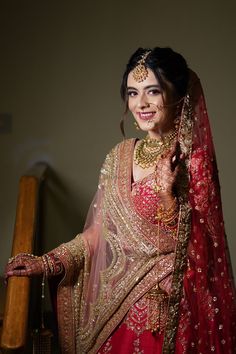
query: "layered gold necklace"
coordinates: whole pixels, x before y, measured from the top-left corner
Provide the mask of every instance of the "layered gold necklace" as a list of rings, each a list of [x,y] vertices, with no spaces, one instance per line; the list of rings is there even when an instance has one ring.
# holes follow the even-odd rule
[[[151,167],[157,164],[158,161],[164,153],[166,153],[168,149],[170,149],[171,146],[173,142],[177,135],[177,131],[175,130],[170,133],[159,140],[154,138],[151,138],[148,136],[141,140],[141,141],[135,150],[134,156],[134,160],[135,164],[140,166],[143,169]]]

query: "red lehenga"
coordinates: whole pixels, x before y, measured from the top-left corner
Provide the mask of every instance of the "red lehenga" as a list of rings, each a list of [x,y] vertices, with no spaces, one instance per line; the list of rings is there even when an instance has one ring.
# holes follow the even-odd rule
[[[220,353],[231,354],[236,353],[236,316],[235,293],[224,228],[216,163],[213,145],[204,98],[200,82],[192,72],[188,93],[185,98],[180,122],[178,139],[185,158],[177,184],[177,196],[180,207],[178,222],[175,228],[169,228],[156,221],[155,216],[160,200],[155,188],[155,175],[153,174],[132,185],[132,164],[135,139],[126,140],[115,147],[108,155],[102,168],[98,190],[89,212],[84,232],[68,243],[58,247],[54,251],[64,264],[65,275],[58,287],[57,294],[59,333],[62,353],[126,353],[201,354]],[[152,292],[154,288],[159,290],[163,301],[153,301]],[[160,325],[160,330],[150,331],[156,324]]]

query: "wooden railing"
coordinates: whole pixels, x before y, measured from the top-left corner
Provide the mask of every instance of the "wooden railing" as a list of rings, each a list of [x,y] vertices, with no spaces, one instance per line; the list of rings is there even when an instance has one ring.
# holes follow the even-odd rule
[[[21,178],[19,184],[19,190],[16,213],[13,243],[11,256],[15,256],[19,253],[32,253],[34,248],[35,236],[37,228],[40,194],[40,186],[45,177],[47,166],[45,163],[38,163]],[[30,279],[26,277],[11,277],[8,281],[4,314],[1,338],[1,348],[2,352],[11,353],[25,353],[24,349],[26,345],[28,328],[28,321],[30,290]]]

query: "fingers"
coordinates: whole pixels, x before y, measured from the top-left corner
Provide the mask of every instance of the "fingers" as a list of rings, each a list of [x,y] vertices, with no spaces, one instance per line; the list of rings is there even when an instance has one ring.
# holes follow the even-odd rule
[[[178,141],[176,141],[172,149],[171,150],[170,154],[171,158],[171,169],[174,170],[179,161],[181,151],[180,149],[180,145]]]
[[[15,276],[22,276],[26,275],[27,271],[27,265],[23,262],[15,261],[8,265],[7,265],[5,273],[5,278],[7,279],[8,277]]]
[[[185,156],[185,154],[181,152],[181,149],[179,141],[176,141],[176,142],[171,152],[171,171],[175,171],[176,168],[179,163],[184,160]]]
[[[26,269],[10,269],[12,270],[7,270],[4,275],[5,283],[6,284],[9,277],[16,276],[26,276],[27,274],[27,273]]]
[[[178,164],[180,160],[180,158],[181,152],[179,142],[175,142],[173,146],[166,156],[162,156],[160,160],[158,162],[157,166],[162,168],[162,169],[166,171],[168,170],[171,172],[173,172]]]
[[[28,276],[28,271],[25,269],[16,269],[14,270],[8,271],[6,274],[6,280],[8,277],[15,276]]]
[[[186,156],[182,153],[179,141],[176,141],[171,149],[168,154],[160,159],[157,164],[156,169],[156,175],[157,185],[160,186],[159,192],[164,193],[171,194],[173,191],[173,186],[175,185],[177,178],[177,176],[180,172],[180,167],[181,169],[180,163],[185,157]]]
[[[6,266],[6,273],[8,273],[15,270],[16,269],[24,268],[25,266],[25,262],[22,260],[17,260],[11,263]]]
[[[6,282],[8,278],[12,276],[29,276],[40,273],[40,268],[39,264],[38,257],[33,255],[27,254],[18,254],[17,256],[10,258],[7,265],[6,264],[5,273],[5,280]]]

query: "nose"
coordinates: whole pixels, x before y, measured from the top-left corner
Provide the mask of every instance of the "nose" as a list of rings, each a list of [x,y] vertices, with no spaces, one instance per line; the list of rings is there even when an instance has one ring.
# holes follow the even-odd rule
[[[147,108],[150,107],[150,104],[147,102],[146,97],[143,93],[142,95],[140,95],[138,103],[138,108],[141,109]]]

